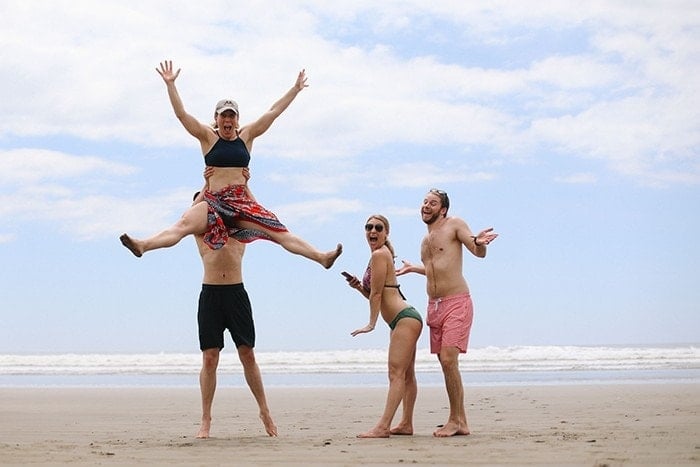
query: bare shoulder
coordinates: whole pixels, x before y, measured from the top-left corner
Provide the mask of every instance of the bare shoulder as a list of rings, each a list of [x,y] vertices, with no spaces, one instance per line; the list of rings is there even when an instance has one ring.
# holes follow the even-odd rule
[[[441,237],[447,239],[452,238],[456,238],[458,233],[459,232],[467,227],[465,221],[460,218],[456,217],[447,217],[442,223],[438,229],[436,229],[436,234]]]
[[[387,248],[379,248],[377,249],[372,251],[371,254],[371,260],[372,262],[379,261],[386,261],[387,259],[391,260],[393,259],[390,252]]]
[[[458,229],[463,227],[467,225],[466,223],[467,222],[462,219],[458,217],[448,217],[446,220],[446,225],[450,227],[452,229]]]

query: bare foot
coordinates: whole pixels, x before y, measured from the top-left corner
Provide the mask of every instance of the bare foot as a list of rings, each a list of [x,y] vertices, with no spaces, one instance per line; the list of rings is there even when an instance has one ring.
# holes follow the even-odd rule
[[[196,438],[200,439],[204,439],[209,438],[209,435],[211,423],[211,419],[207,420],[203,419],[199,430],[196,436]]]
[[[357,438],[390,438],[390,431],[383,429],[379,429],[375,427],[371,430],[367,432],[363,433],[357,435]]]
[[[449,422],[434,432],[432,436],[439,437],[464,436],[471,434],[466,426],[467,425],[458,424],[453,422]]]
[[[260,413],[260,418],[262,421],[266,431],[269,436],[274,437],[278,436],[277,428],[274,422],[269,414],[264,414]]]
[[[413,427],[410,425],[399,424],[390,430],[391,435],[409,435],[407,436],[413,435]]]
[[[137,257],[141,257],[143,254],[143,250],[138,247],[135,240],[131,239],[126,233],[122,235],[121,234],[120,239],[121,243],[133,253]]]
[[[343,249],[342,244],[339,243],[336,248],[336,249],[332,251],[325,254],[325,258],[321,263],[326,269],[330,269],[333,265],[336,260],[342,253]]]

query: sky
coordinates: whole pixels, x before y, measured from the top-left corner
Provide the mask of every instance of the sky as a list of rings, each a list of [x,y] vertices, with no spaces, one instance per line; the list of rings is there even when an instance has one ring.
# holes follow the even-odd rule
[[[207,123],[219,98],[237,100],[243,125],[257,118],[292,86],[300,69],[306,69],[309,85],[264,135],[256,139],[251,161],[251,190],[290,230],[324,251],[342,242],[345,251],[330,271],[265,240],[247,246],[243,268],[256,322],[258,351],[384,348],[388,341],[388,326],[353,338],[349,332],[368,323],[369,303],[340,276],[343,270],[362,275],[370,254],[362,226],[372,213],[387,215],[397,258],[419,263],[419,245],[427,230],[418,211],[428,188],[446,189],[451,199],[450,215],[463,218],[474,232],[491,226],[499,235],[482,260],[465,251],[464,270],[476,308],[470,346],[683,344],[699,342],[700,308],[700,3],[693,1],[362,1],[100,1],[3,0],[0,8],[0,353],[91,352],[198,352],[196,312],[203,268],[192,238],[135,259],[117,240],[124,231],[142,238],[173,224],[190,205],[192,194],[203,185],[201,148],[175,118],[156,68],[166,58],[182,69],[176,84],[188,112]],[[426,312],[425,277],[413,274],[398,278],[410,304]],[[428,329],[424,330],[418,346],[428,347]]]

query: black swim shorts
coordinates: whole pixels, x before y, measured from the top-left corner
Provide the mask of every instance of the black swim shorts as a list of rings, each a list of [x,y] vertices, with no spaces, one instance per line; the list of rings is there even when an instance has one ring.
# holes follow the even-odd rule
[[[203,284],[199,299],[198,318],[200,349],[204,350],[212,348],[224,349],[224,330],[229,330],[236,347],[243,345],[254,347],[255,341],[255,332],[251,304],[247,293],[242,283],[230,285],[213,285]]]

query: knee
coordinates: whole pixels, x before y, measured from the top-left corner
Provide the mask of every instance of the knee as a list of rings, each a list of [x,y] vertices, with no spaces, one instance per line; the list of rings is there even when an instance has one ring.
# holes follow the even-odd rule
[[[252,347],[242,345],[237,348],[238,352],[240,363],[245,367],[251,365],[255,365],[256,363],[254,351]]]
[[[407,377],[407,373],[405,368],[400,365],[394,365],[390,364],[388,368],[388,377],[390,381],[405,381]]]
[[[404,378],[406,385],[416,385],[417,383],[416,379],[415,372],[410,370],[405,372]]]
[[[452,352],[448,352],[442,351],[439,355],[439,360],[443,370],[453,369],[458,367],[458,353]]]
[[[203,369],[207,371],[214,371],[217,369],[219,358],[219,349],[208,349],[203,352]]]

